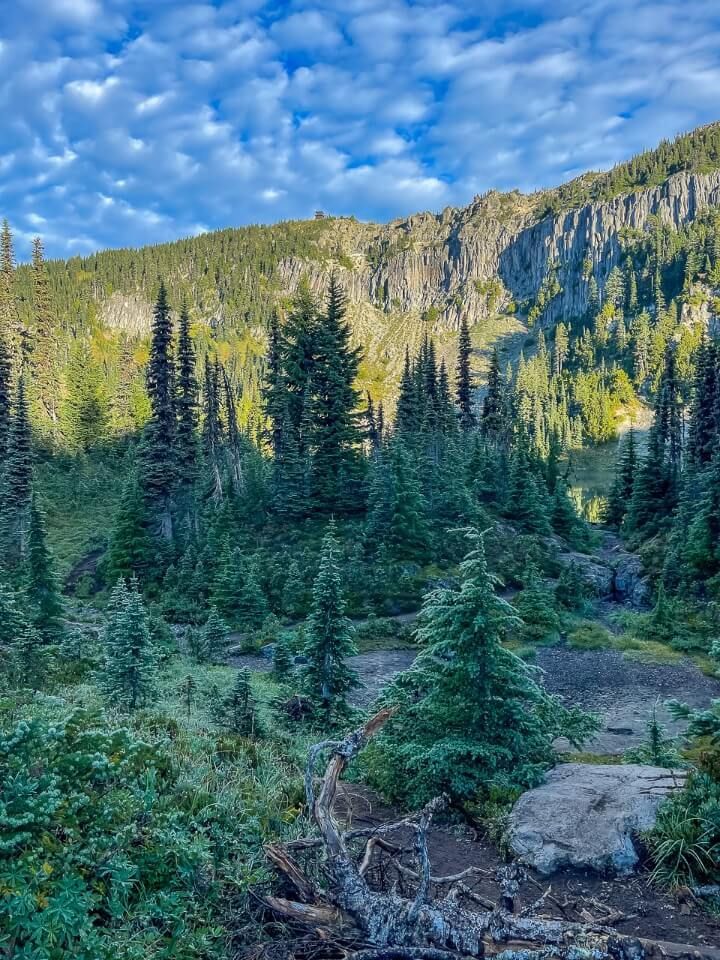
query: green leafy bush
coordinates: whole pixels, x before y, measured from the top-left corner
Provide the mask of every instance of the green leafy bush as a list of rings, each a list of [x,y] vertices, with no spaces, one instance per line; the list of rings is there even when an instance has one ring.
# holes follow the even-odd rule
[[[284,813],[283,766],[269,756],[245,760],[243,754],[224,768],[176,734],[176,741],[147,742],[126,727],[114,727],[102,713],[80,708],[64,718],[21,720],[0,733],[0,952],[40,960],[140,960],[159,956],[183,960],[223,956],[223,903],[231,891],[236,897],[258,874],[261,843],[267,831],[280,829]]]

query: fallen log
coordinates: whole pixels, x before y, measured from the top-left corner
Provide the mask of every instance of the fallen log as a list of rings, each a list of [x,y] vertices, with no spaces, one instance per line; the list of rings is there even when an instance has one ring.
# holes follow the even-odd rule
[[[454,960],[460,957],[493,958],[500,960],[583,960],[720,960],[720,950],[710,947],[652,941],[622,935],[602,923],[581,923],[515,914],[508,908],[513,898],[507,895],[492,909],[471,910],[460,904],[464,890],[455,888],[442,898],[432,897],[432,890],[445,883],[456,884],[473,872],[483,872],[475,867],[451,877],[432,876],[426,836],[435,813],[445,805],[445,798],[437,798],[416,814],[380,828],[343,833],[334,816],[334,802],[340,778],[347,765],[392,716],[391,709],[383,709],[342,740],[319,743],[310,750],[305,779],[306,799],[319,833],[318,840],[298,840],[284,848],[276,844],[266,849],[270,859],[297,891],[301,902],[268,897],[265,902],[277,915],[333,929],[353,927],[356,938],[367,946],[355,954],[355,960]],[[372,842],[401,827],[415,831],[415,871],[393,860],[393,867],[418,883],[412,900],[393,891],[374,891],[365,877],[375,848],[388,850],[389,844]],[[319,847],[324,851],[323,869],[329,881],[322,891],[308,879],[288,851]],[[350,840],[369,837],[358,865],[349,851]],[[315,766],[324,751],[330,753],[316,794]],[[483,897],[466,898],[482,906]]]

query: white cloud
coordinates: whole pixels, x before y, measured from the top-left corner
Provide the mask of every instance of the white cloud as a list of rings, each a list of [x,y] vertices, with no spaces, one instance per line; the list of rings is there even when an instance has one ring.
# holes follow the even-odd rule
[[[3,10],[0,97],[5,122],[0,127],[0,206],[18,226],[21,245],[29,240],[30,214],[45,218],[41,229],[51,253],[164,240],[229,224],[311,215],[314,209],[385,219],[425,208],[468,202],[472,194],[492,187],[532,189],[560,181],[584,169],[607,166],[682,129],[717,118],[717,91],[720,87],[720,23],[711,0],[588,0],[580,16],[571,0],[557,0],[552,9],[541,0],[525,0],[521,6],[490,0],[478,6],[426,0],[228,0],[142,4],[133,0],[20,0]]]

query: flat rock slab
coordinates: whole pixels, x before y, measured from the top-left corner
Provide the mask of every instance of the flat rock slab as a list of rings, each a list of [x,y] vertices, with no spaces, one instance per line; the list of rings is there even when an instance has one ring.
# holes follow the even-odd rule
[[[566,867],[590,869],[598,873],[624,875],[631,873],[639,859],[632,836],[653,827],[660,802],[686,782],[684,771],[637,764],[612,765],[568,763],[552,768],[542,785],[523,794],[516,803],[510,816],[508,835],[510,850],[519,860],[546,875]]]

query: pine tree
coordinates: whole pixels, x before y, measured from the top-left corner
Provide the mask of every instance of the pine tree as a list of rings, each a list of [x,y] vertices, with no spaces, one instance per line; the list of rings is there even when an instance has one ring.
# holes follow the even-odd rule
[[[482,433],[487,440],[496,444],[502,442],[507,431],[505,404],[505,386],[499,363],[499,358],[496,350],[493,350],[490,363],[486,393],[484,398],[480,422],[480,428]]]
[[[282,609],[285,615],[292,619],[298,619],[305,616],[308,609],[307,586],[297,560],[293,559],[289,565],[282,593]]]
[[[317,365],[321,321],[317,302],[306,284],[301,284],[282,332],[281,354],[285,399],[289,423],[296,441],[300,458],[304,459],[309,450],[308,428],[311,424],[310,408],[313,394],[312,380]]]
[[[361,435],[358,418],[359,395],[354,386],[360,359],[360,350],[350,346],[350,330],[345,320],[346,299],[333,272],[330,279],[326,311],[316,339],[316,357],[312,377],[312,397],[310,407],[311,428],[309,442],[311,457],[311,482],[314,507],[323,511],[356,512],[362,504],[360,493],[360,447]]]
[[[386,543],[391,553],[396,559],[413,560],[422,563],[426,561],[430,552],[431,538],[427,514],[427,506],[415,465],[403,441],[399,438],[391,447],[390,454],[392,483],[391,487],[387,527],[385,531],[379,531],[380,539]]]
[[[147,616],[138,588],[137,581],[133,579],[128,587],[120,579],[113,590],[108,607],[108,616],[105,631],[105,661],[99,681],[100,686],[108,700],[117,706],[133,711],[144,704],[155,689],[156,675],[156,656],[151,640]]]
[[[637,453],[634,429],[631,427],[623,444],[621,455],[617,464],[614,480],[609,494],[607,511],[605,519],[608,524],[615,527],[620,527],[630,504],[637,467]]]
[[[565,361],[567,357],[569,346],[569,336],[567,328],[564,323],[559,322],[555,330],[555,335],[553,355],[553,373],[558,376],[562,373]]]
[[[466,431],[471,429],[475,424],[475,416],[473,410],[473,389],[470,360],[472,349],[471,339],[466,317],[462,317],[458,343],[458,354],[456,376],[456,395],[462,429]]]
[[[12,235],[8,221],[4,218],[0,232],[0,340],[3,344],[7,355],[7,362],[10,368],[19,366],[20,362],[21,338],[14,286],[15,268],[15,261]]]
[[[63,607],[56,578],[53,569],[52,557],[47,545],[44,520],[34,496],[31,502],[28,541],[26,583],[26,596],[33,626],[47,643],[60,639],[64,633],[63,618]]]
[[[9,235],[9,227],[5,219],[0,237],[0,463],[4,463],[10,431],[11,421],[13,360],[12,355],[12,341],[14,313],[14,300],[12,282],[14,267],[12,248],[12,241]],[[6,251],[6,244],[10,246]]]
[[[275,643],[273,651],[273,670],[275,675],[278,679],[283,680],[292,672],[293,662],[291,653],[286,641],[281,636]]]
[[[192,707],[195,705],[197,685],[193,675],[188,673],[183,680],[180,687],[180,693],[185,710],[187,718],[190,718]]]
[[[574,612],[583,613],[587,606],[587,600],[589,593],[589,587],[576,563],[572,561],[562,568],[555,590],[555,598],[562,607]]]
[[[511,459],[506,513],[518,526],[530,532],[547,536],[551,531],[549,515],[550,506],[544,481],[539,476],[536,464],[528,449],[527,441],[521,438],[518,443]]]
[[[161,281],[153,315],[150,355],[146,375],[146,379],[152,414],[144,435],[140,453],[140,468],[142,488],[154,516],[158,517],[160,535],[166,540],[171,540],[173,535],[172,500],[177,476],[175,400],[175,372],[172,354],[172,322],[165,285]]]
[[[553,594],[543,584],[535,567],[531,565],[525,572],[523,576],[523,588],[515,598],[514,605],[524,624],[522,632],[524,639],[533,642],[552,642],[558,639],[559,634],[560,622],[555,606]]]
[[[47,269],[44,258],[43,243],[37,236],[32,243],[33,304],[35,324],[32,344],[31,365],[33,393],[38,402],[41,411],[54,425],[58,419],[58,385],[59,381],[57,365],[58,347],[56,340],[56,326],[53,316]]]
[[[305,652],[308,662],[304,672],[304,681],[310,697],[327,724],[348,713],[347,694],[360,683],[355,673],[348,665],[347,658],[357,652],[350,633],[350,622],[345,616],[345,601],[342,592],[339,565],[339,547],[335,535],[335,523],[331,522],[323,541],[318,572],[313,589],[313,602],[308,624],[307,642]]]
[[[60,414],[63,435],[71,446],[82,451],[86,451],[108,439],[110,430],[110,406],[102,371],[94,360],[88,344],[80,340],[74,346],[67,369],[66,394],[62,404]]]
[[[224,493],[220,468],[221,456],[221,427],[219,409],[219,369],[217,363],[211,364],[209,356],[206,354],[204,363],[202,444],[207,476],[207,494],[215,504],[222,502]]]
[[[215,722],[237,736],[253,738],[259,736],[262,732],[259,721],[256,702],[252,689],[250,671],[246,668],[238,671],[234,684],[228,695],[217,704],[213,712]]]
[[[269,608],[267,599],[259,583],[256,565],[251,562],[245,565],[242,577],[242,585],[240,593],[237,599],[236,610],[236,619],[239,625],[251,630],[259,630],[269,613]]]
[[[114,518],[105,568],[105,579],[110,583],[135,576],[142,582],[149,580],[156,565],[157,549],[148,531],[149,525],[146,503],[136,475],[132,472],[125,484],[117,513]]]
[[[654,424],[649,433],[647,450],[636,471],[633,484],[632,495],[624,522],[624,530],[631,535],[649,536],[656,532],[667,517],[665,506],[668,490],[665,460],[660,435]]]
[[[175,401],[177,414],[176,448],[178,476],[182,490],[186,498],[191,490],[197,477],[198,459],[198,440],[197,436],[198,416],[198,386],[195,371],[196,362],[194,349],[190,333],[190,321],[187,302],[183,302],[180,314],[177,353],[177,392]]]
[[[401,377],[399,394],[396,412],[395,427],[397,433],[407,438],[413,438],[420,428],[421,418],[416,380],[410,360],[409,352],[406,348],[403,372]]]
[[[288,424],[288,400],[282,365],[282,342],[279,318],[277,312],[273,310],[268,335],[268,348],[265,367],[265,375],[263,389],[263,400],[265,414],[269,422],[269,434],[270,446],[273,457],[276,461],[281,454],[284,432]]]
[[[383,698],[398,709],[383,733],[365,752],[371,778],[387,795],[416,806],[443,792],[459,802],[487,794],[494,788],[527,787],[539,782],[545,770],[555,762],[552,742],[562,731],[576,744],[594,727],[591,721],[577,711],[568,711],[536,682],[531,669],[501,643],[519,624],[511,606],[495,594],[497,579],[488,572],[482,536],[472,529],[467,535],[472,547],[460,566],[458,587],[435,590],[426,596],[419,622],[418,638],[423,649],[412,668],[393,681]]]
[[[703,336],[698,347],[695,359],[695,371],[693,381],[693,390],[687,448],[687,457],[690,464],[699,466],[709,463],[716,447],[718,427],[716,405],[719,394],[718,373],[718,358],[715,344]]]
[[[228,627],[219,615],[216,606],[211,609],[202,631],[201,642],[201,648],[204,659],[212,663],[223,663],[227,651],[229,636]]]
[[[11,564],[17,562],[26,555],[32,493],[32,446],[28,407],[25,392],[25,381],[22,375],[19,379],[8,441],[6,462],[2,480],[2,502],[0,506],[0,527],[5,545],[5,562]]]

